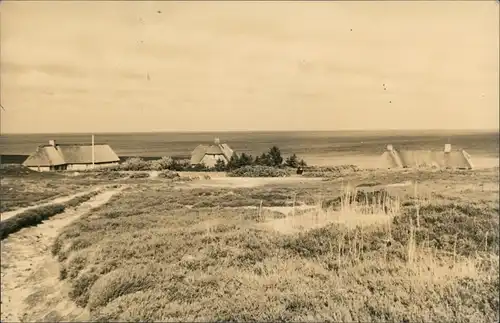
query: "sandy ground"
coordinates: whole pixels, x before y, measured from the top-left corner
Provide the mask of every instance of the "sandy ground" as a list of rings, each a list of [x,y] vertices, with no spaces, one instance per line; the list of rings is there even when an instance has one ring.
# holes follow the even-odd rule
[[[392,217],[384,213],[363,214],[352,211],[328,211],[318,210],[318,208],[313,206],[304,205],[300,207],[296,207],[296,210],[310,210],[306,213],[301,215],[292,216],[292,207],[263,207],[263,210],[270,210],[282,213],[287,217],[276,219],[267,219],[263,222],[257,223],[253,221],[242,220],[234,220],[230,221],[222,219],[213,219],[199,223],[193,228],[210,231],[212,227],[223,224],[234,224],[238,226],[255,228],[263,230],[275,231],[284,234],[293,234],[307,231],[312,229],[324,227],[330,224],[338,224],[343,226],[347,229],[352,229],[358,226],[365,227],[376,225],[381,225],[389,227]],[[258,209],[255,207],[247,207],[253,209]]]
[[[27,210],[36,208],[42,206],[50,205],[51,204],[64,203],[78,196],[84,195],[88,193],[102,189],[102,187],[97,187],[90,190],[63,197],[59,197],[49,201],[39,204],[22,208],[20,208],[10,211],[2,213],[1,214],[1,219],[2,221],[21,213]]]
[[[1,321],[33,321],[38,320],[45,321],[76,320],[81,321],[88,320],[88,314],[85,309],[77,307],[67,296],[69,289],[65,282],[59,280],[59,265],[56,259],[51,255],[50,248],[61,229],[88,211],[107,202],[115,194],[122,189],[107,190],[76,208],[67,211],[50,219],[35,227],[26,228],[10,236],[2,241],[1,255],[2,259],[1,300],[2,304]]]
[[[200,180],[184,184],[191,188],[212,187],[256,187],[271,184],[298,184],[306,182],[317,181],[322,181],[322,178],[315,178],[295,177],[290,177],[255,178],[233,177],[216,177],[209,180]]]

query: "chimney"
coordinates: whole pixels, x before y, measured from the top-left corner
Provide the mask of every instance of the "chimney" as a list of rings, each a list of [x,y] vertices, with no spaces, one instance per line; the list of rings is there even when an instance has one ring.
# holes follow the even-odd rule
[[[54,148],[56,145],[56,144],[55,140],[49,140],[49,145],[53,146]]]
[[[214,141],[215,144],[218,145],[220,144],[220,142],[219,138],[215,138]]]
[[[386,148],[387,150],[388,151],[393,151],[393,147],[390,143],[389,146],[388,144]]]
[[[444,152],[446,153],[450,153],[451,151],[451,144],[445,144]]]

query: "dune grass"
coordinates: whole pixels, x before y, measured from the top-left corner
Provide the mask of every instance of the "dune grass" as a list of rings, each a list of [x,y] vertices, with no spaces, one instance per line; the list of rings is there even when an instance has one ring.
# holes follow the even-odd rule
[[[397,198],[390,201],[345,203],[350,200],[342,183],[330,182],[298,187],[266,187],[238,189],[180,189],[165,185],[139,185],[116,196],[107,204],[68,226],[58,238],[52,250],[61,263],[61,277],[71,284],[71,298],[80,305],[89,307],[93,321],[351,321],[408,321],[413,322],[448,321],[461,322],[498,321],[499,231],[498,198],[488,192],[482,192],[482,199],[470,192],[457,199],[452,190],[441,190],[441,198],[422,198],[405,189]],[[317,206],[318,212],[337,209],[366,215],[383,212],[390,218],[389,225],[376,224],[350,227],[332,223],[322,227],[291,234],[282,234],[259,225],[285,216],[265,206],[298,205],[298,201]],[[325,200],[339,201],[327,206]],[[383,203],[391,203],[389,213]],[[301,211],[288,216],[301,217]],[[257,206],[253,210],[244,206]]]

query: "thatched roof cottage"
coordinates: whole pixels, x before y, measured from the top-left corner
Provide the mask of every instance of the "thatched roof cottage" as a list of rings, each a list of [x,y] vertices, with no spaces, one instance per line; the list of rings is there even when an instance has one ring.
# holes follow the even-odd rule
[[[38,171],[65,170],[82,170],[89,169],[93,167],[103,167],[117,165],[120,160],[119,158],[109,145],[103,144],[56,144],[55,140],[50,140],[48,145],[42,145],[22,163],[23,165],[33,170]]]
[[[463,149],[457,150],[452,150],[450,144],[446,144],[444,150],[440,151],[422,150],[395,150],[392,145],[388,145],[382,156],[383,165],[388,168],[407,168],[430,167],[443,168],[466,169],[472,169],[473,165],[471,160],[471,156]]]
[[[208,145],[199,145],[192,151],[190,163],[193,165],[203,164],[208,167],[214,167],[218,159],[219,160],[223,160],[227,164],[231,158],[234,152],[227,144],[221,144],[218,138],[214,139],[214,144]]]

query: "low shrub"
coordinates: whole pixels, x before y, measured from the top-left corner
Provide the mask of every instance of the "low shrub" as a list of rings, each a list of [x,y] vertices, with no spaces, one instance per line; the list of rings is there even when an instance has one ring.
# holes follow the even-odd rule
[[[76,197],[66,202],[66,203],[46,205],[24,211],[17,215],[0,222],[0,238],[3,240],[9,235],[18,231],[25,227],[34,226],[53,216],[64,212],[66,208],[75,207],[82,203],[87,201],[97,194],[97,192],[93,192]]]
[[[454,250],[458,255],[470,256],[474,255],[476,251],[493,252],[498,254],[500,237],[498,229],[499,223],[498,213],[491,208],[480,208],[473,205],[460,205],[452,204],[439,205],[433,204],[419,208],[419,226],[415,230],[415,240],[417,244],[423,244],[441,250],[445,250],[450,252]],[[416,227],[417,219],[416,209],[413,207],[407,207],[402,210],[402,214],[397,215],[393,220],[392,227],[394,235],[394,239],[403,242],[409,240],[409,232],[408,227],[411,219]]]
[[[240,321],[251,320],[274,321],[392,321],[396,322],[455,321],[498,321],[498,279],[498,263],[476,257],[476,251],[498,257],[498,201],[472,203],[470,197],[482,194],[464,195],[457,201],[435,200],[421,206],[417,217],[414,204],[404,204],[389,226],[376,223],[353,227],[335,223],[306,230],[300,230],[301,218],[294,222],[291,216],[308,215],[301,219],[315,221],[311,210],[297,209],[284,220],[272,224],[295,226],[300,233],[281,234],[257,223],[262,219],[283,218],[284,214],[264,209],[259,212],[258,206],[284,205],[323,204],[340,205],[343,186],[340,182],[323,184],[313,183],[279,186],[178,189],[168,185],[134,187],[95,211],[92,218],[82,218],[66,227],[53,250],[59,257],[64,269],[61,273],[71,287],[71,296],[79,305],[88,307],[92,321]],[[387,191],[376,187],[376,179],[363,178],[360,187],[366,188],[352,197],[366,204],[385,198]],[[417,253],[409,264],[410,231]],[[347,215],[345,224],[358,222]],[[393,180],[383,177],[383,183]],[[224,208],[238,206],[242,209]],[[330,213],[334,222],[336,214]],[[82,267],[83,257],[87,267]]]
[[[168,170],[167,170],[160,172],[158,175],[158,177],[168,179],[173,179],[180,178],[180,176],[177,172]]]
[[[273,167],[265,166],[246,166],[241,168],[233,170],[226,175],[232,177],[283,177],[290,176],[289,172],[283,169]]]
[[[358,166],[354,165],[346,164],[348,165],[343,165],[323,167],[308,167],[304,172],[303,176],[310,177],[322,177],[331,176],[335,177],[344,176],[361,171],[361,170]]]
[[[112,165],[114,166],[109,166],[96,169],[101,172],[109,172],[120,171],[121,169],[121,165]]]
[[[174,160],[170,157],[162,157],[162,158],[157,160],[153,160],[151,163],[151,169],[153,170],[160,171],[169,169],[174,162]]]
[[[65,208],[68,208],[75,207],[89,200],[93,197],[97,195],[99,193],[96,191],[75,197],[72,199],[63,204]]]
[[[139,157],[131,157],[124,161],[120,166],[121,170],[128,171],[144,171],[151,170],[151,163]]]
[[[143,172],[139,173],[135,173],[131,174],[129,178],[133,179],[137,179],[146,178],[150,177],[149,173],[146,173]]]
[[[81,179],[82,178],[94,180],[114,180],[126,178],[128,175],[124,173],[120,172],[120,166],[111,166],[113,167],[100,168],[102,169],[87,170],[83,171],[81,176],[80,174]]]
[[[25,211],[16,216],[12,217],[0,222],[0,233],[1,239],[6,238],[10,234],[16,232],[25,227],[36,225],[47,219],[52,216],[62,213],[65,209],[64,205],[60,204],[53,204],[51,205],[43,206]]]

